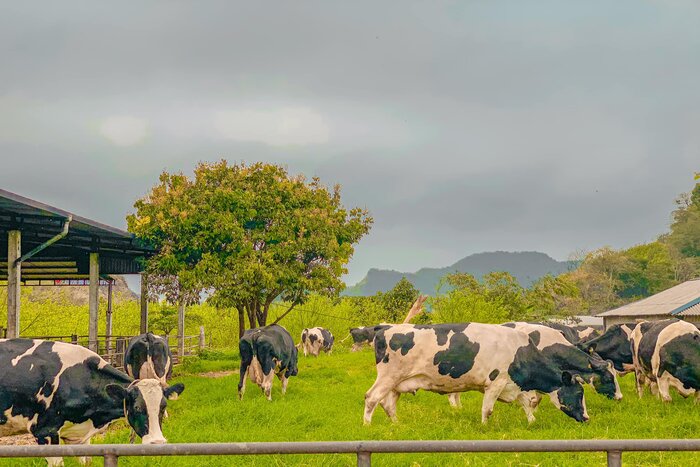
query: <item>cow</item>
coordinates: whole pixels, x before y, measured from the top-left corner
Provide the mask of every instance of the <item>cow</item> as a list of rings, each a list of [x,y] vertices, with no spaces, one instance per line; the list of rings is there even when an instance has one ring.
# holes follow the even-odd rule
[[[124,356],[124,362],[126,373],[133,378],[140,379],[158,379],[163,387],[167,387],[167,381],[172,375],[172,363],[173,359],[172,354],[165,339],[149,332],[133,337],[130,341]]]
[[[615,369],[620,377],[634,371],[630,337],[638,323],[625,323],[610,326],[603,334],[593,339],[578,344],[577,347],[587,353],[594,353],[598,355],[603,359],[612,361]]]
[[[573,330],[578,334],[578,340],[577,344],[581,344],[600,336],[601,334],[600,330],[594,326],[579,325],[573,326]]]
[[[386,324],[381,324],[376,326],[371,326],[352,328],[350,329],[350,333],[352,337],[353,341],[353,345],[351,349],[354,352],[360,350],[364,345],[373,346],[376,329],[381,329],[391,326]]]
[[[486,423],[497,400],[508,402],[518,401],[524,409],[529,422],[534,421],[533,404],[537,392],[554,394],[553,400],[559,409],[579,422],[588,420],[582,384],[583,380],[579,375],[562,369],[555,361],[538,350],[527,334],[504,326],[476,323],[419,325],[401,324],[375,330],[375,358],[378,378],[365,395],[364,423],[370,424],[376,405],[380,404],[391,419],[396,421],[396,405],[401,393],[414,393],[420,389],[445,394],[475,390],[483,392],[482,423]]]
[[[570,343],[575,345],[579,343],[580,339],[579,334],[573,327],[569,326],[559,323],[548,321],[541,322],[533,322],[529,324],[537,324],[546,326],[555,329],[561,333]]]
[[[315,327],[313,328],[306,328],[302,331],[301,338],[301,346],[306,357],[309,353],[317,357],[322,349],[325,353],[331,353],[334,340],[332,333],[326,329],[321,327]]]
[[[657,392],[659,397],[666,403],[672,400],[669,392],[670,388],[675,388],[681,396],[688,397],[700,389],[700,330],[692,323],[673,318],[655,322],[642,322],[634,330],[631,337],[633,362],[635,367],[636,385],[639,397],[642,398],[644,386],[650,383],[653,394]]]
[[[298,375],[297,363],[298,351],[289,332],[284,328],[276,324],[271,325],[247,330],[239,342],[239,348],[241,357],[240,378],[238,386],[239,400],[244,396],[246,378],[248,377],[261,388],[268,400],[272,400],[271,393],[273,378],[276,373],[282,384],[282,394],[286,393],[287,386],[289,377]]]
[[[32,434],[39,445],[74,444],[88,444],[93,436],[106,430],[112,422],[124,418],[145,444],[166,444],[161,427],[167,399],[184,391],[184,385],[180,383],[164,389],[156,379],[134,379],[111,366],[97,354],[83,347],[61,342],[17,338],[0,340],[0,433],[0,437],[28,432]],[[49,466],[62,465],[62,458],[48,458]]]

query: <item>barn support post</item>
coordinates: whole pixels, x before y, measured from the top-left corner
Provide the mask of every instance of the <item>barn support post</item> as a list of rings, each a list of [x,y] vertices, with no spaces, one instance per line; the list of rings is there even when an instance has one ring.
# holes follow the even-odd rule
[[[141,289],[140,304],[141,308],[140,325],[140,333],[144,334],[148,332],[148,281],[146,273],[141,273]]]
[[[21,256],[21,231],[17,230],[8,231],[8,259],[7,268],[8,272],[7,311],[7,338],[15,338],[19,337],[20,329],[20,307],[21,263],[17,261]]]
[[[111,279],[109,280],[108,287],[107,301],[106,322],[106,329],[105,333],[106,335],[105,340],[106,352],[108,356],[108,361],[112,364],[112,332],[113,324],[112,319],[113,287],[113,283]]]
[[[89,254],[89,321],[88,344],[88,348],[94,352],[98,352],[98,343],[97,339],[98,331],[98,318],[99,296],[99,253],[95,252]]]
[[[185,353],[184,331],[185,327],[184,323],[185,319],[185,306],[184,302],[180,302],[178,308],[178,351],[177,353],[179,358],[183,357]]]

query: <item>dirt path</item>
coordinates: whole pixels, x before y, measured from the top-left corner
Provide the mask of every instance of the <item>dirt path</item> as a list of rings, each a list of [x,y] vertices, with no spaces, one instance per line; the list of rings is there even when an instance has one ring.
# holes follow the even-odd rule
[[[240,374],[238,370],[231,370],[227,371],[216,371],[201,373],[197,374],[197,376],[209,378],[220,378],[236,374]]]

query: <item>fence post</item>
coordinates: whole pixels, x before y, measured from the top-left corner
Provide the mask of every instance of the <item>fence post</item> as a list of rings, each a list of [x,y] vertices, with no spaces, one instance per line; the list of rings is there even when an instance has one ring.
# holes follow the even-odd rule
[[[76,334],[72,334],[71,337],[71,343],[75,345],[78,345],[78,336]]]
[[[116,350],[115,359],[116,363],[115,367],[124,369],[124,364],[125,342],[125,338],[116,338]]]
[[[362,451],[357,453],[357,466],[360,467],[371,467],[371,452],[366,452]]]
[[[622,458],[622,452],[620,451],[607,451],[607,463],[608,467],[621,467],[622,465],[621,456]]]
[[[204,349],[206,345],[205,333],[205,329],[204,326],[200,326],[199,341],[199,349],[200,351]]]
[[[117,456],[113,454],[106,454],[103,456],[104,460],[104,467],[117,467],[118,465],[118,456]]]

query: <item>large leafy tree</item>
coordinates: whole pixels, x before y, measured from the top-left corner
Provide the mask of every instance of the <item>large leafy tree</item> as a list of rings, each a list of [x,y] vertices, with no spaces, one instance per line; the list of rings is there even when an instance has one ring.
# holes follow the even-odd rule
[[[171,297],[190,296],[205,289],[215,305],[235,307],[239,314],[239,333],[244,333],[246,317],[250,328],[267,324],[270,307],[277,298],[290,305],[278,320],[307,299],[312,292],[335,297],[344,286],[341,278],[354,251],[354,246],[369,230],[373,221],[368,212],[360,208],[346,209],[341,203],[339,185],[329,189],[316,177],[308,181],[302,176],[292,176],[281,166],[263,163],[245,164],[230,164],[223,160],[216,163],[202,163],[197,166],[192,179],[180,173],[162,173],[159,182],[148,195],[135,203],[136,212],[128,217],[129,230],[160,248],[160,253],[149,260],[147,271],[153,276],[165,279],[155,283],[171,283],[176,291]]]

